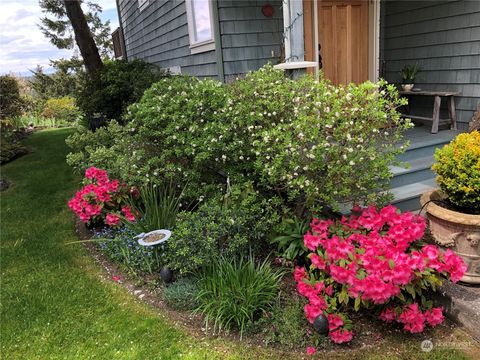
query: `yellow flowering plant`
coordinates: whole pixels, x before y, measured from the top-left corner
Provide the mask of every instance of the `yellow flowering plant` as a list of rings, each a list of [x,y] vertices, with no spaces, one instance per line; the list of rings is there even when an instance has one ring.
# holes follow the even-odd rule
[[[437,176],[436,180],[441,189],[445,193],[452,204],[467,213],[480,214],[480,131],[473,131],[473,132],[459,134],[452,142],[441,149],[437,149],[435,155],[436,162],[431,169],[436,172]]]

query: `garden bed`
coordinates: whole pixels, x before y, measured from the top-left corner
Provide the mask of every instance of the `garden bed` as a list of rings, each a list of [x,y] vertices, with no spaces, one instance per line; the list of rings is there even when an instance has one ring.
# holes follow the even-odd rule
[[[333,344],[327,338],[317,346],[318,356],[335,356],[335,358],[356,358],[356,354],[382,354],[382,357],[394,357],[404,353],[406,349],[413,354],[426,354],[421,351],[421,343],[426,339],[442,345],[442,350],[456,348],[474,354],[478,346],[451,321],[446,321],[435,329],[429,329],[421,334],[406,334],[399,326],[395,327],[390,326],[367,312],[363,311],[358,313],[353,312],[349,315],[355,324],[355,337],[350,343],[339,345]],[[269,348],[277,353],[279,357],[292,358],[305,358],[305,346],[291,347],[282,345],[271,341],[264,332],[267,328],[258,328],[251,331],[240,341],[240,336],[238,331],[223,332],[214,335],[211,328],[207,333],[202,317],[187,311],[174,310],[167,305],[163,299],[163,285],[159,276],[135,276],[129,273],[107,258],[97,247],[94,242],[84,242],[83,245],[103,270],[103,280],[116,282],[139,300],[149,305],[174,324],[196,339],[219,338],[229,341],[239,342],[243,346],[255,348]],[[75,217],[75,224],[76,232],[80,240],[90,240],[93,234],[79,219]],[[296,297],[295,283],[291,275],[286,275],[282,280],[282,290]]]

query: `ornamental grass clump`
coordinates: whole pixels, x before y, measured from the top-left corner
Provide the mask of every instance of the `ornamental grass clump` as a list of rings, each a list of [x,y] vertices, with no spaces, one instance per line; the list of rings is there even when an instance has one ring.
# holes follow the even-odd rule
[[[207,331],[211,323],[213,323],[213,332],[234,329],[239,330],[241,339],[246,328],[256,320],[260,318],[262,314],[271,308],[278,294],[282,272],[272,269],[267,259],[257,264],[253,258],[236,260],[221,257],[214,260],[204,268],[199,280],[199,290],[197,298],[199,305],[196,311],[204,315]]]
[[[378,314],[381,319],[387,322],[397,322],[403,325],[404,330],[413,333],[422,332],[426,326],[436,326],[443,321],[442,307],[432,307],[432,301],[427,298],[429,290],[436,291],[442,283],[442,274],[454,282],[459,281],[465,272],[467,267],[461,258],[449,249],[442,253],[436,245],[419,245],[419,240],[423,237],[425,226],[423,218],[407,212],[402,214],[394,207],[390,205],[378,211],[373,207],[365,208],[359,215],[337,221],[313,219],[310,231],[304,237],[305,245],[311,252],[309,256],[310,264],[308,268],[296,267],[294,275],[299,293],[307,298],[309,302],[304,309],[308,321],[313,324],[320,315],[328,317],[329,336],[334,343],[349,342],[353,336],[352,324],[347,315],[350,309],[357,311],[362,308]]]
[[[480,131],[472,131],[474,132],[460,134],[449,144],[440,149],[436,149],[435,156],[436,162],[432,168],[437,174],[436,181],[451,203],[461,211],[473,214],[480,214]]]

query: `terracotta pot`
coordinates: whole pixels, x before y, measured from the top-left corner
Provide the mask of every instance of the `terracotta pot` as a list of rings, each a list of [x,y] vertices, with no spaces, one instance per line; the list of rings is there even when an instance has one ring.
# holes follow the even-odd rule
[[[462,258],[469,267],[461,281],[472,284],[480,284],[480,215],[466,214],[450,210],[429,201],[434,200],[445,200],[446,196],[438,189],[423,194],[420,200],[422,207],[426,204],[425,208],[431,233],[437,244],[444,248],[450,248]]]

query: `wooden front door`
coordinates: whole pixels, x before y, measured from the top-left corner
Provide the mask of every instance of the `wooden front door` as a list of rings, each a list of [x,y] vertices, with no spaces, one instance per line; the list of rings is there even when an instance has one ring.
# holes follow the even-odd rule
[[[318,0],[319,51],[322,69],[326,78],[330,79],[335,84],[347,84],[351,82],[360,83],[368,80],[368,4],[368,0]]]

